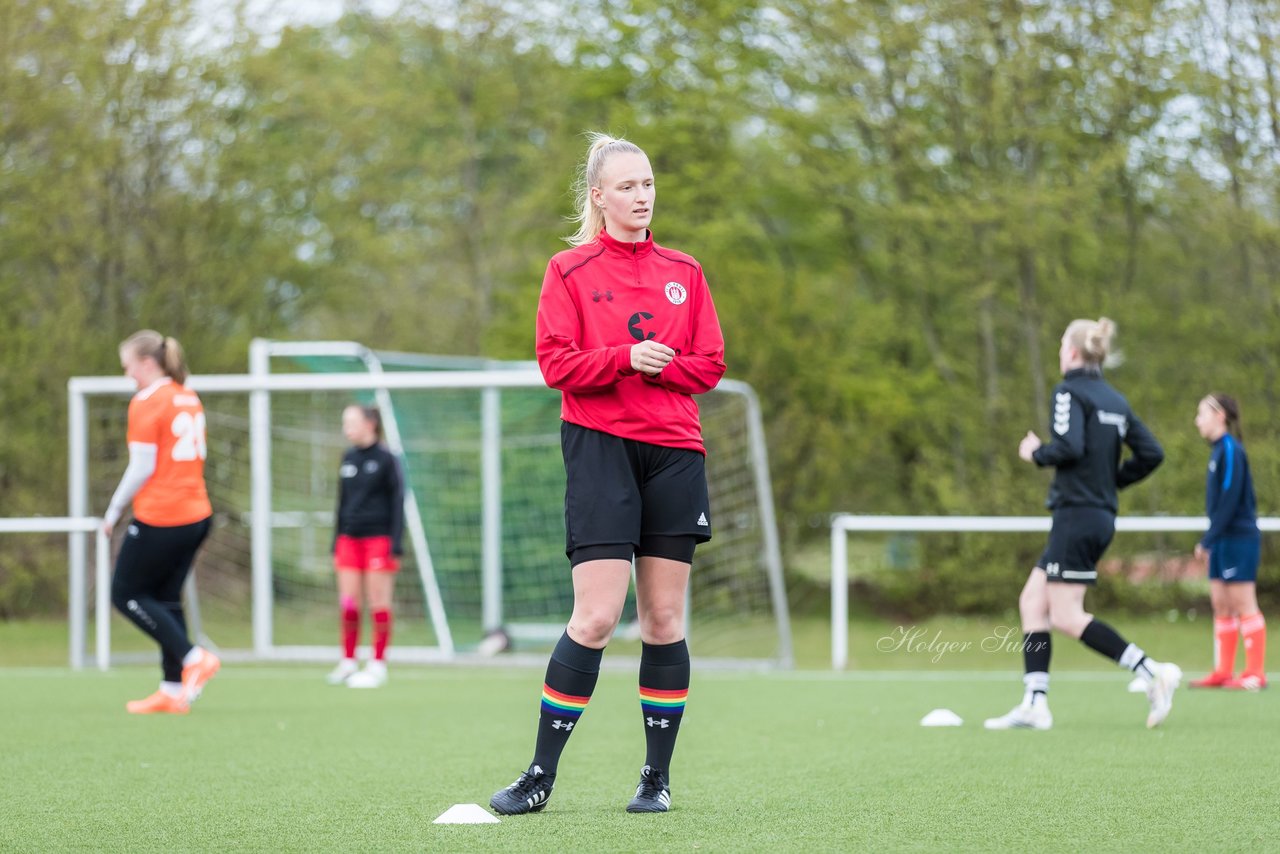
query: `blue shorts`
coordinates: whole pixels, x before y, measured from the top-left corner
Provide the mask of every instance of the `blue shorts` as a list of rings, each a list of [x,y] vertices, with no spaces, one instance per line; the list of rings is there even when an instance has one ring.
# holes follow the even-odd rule
[[[1260,561],[1260,535],[1240,537],[1225,537],[1218,540],[1210,550],[1208,567],[1209,579],[1228,583],[1237,582],[1256,582],[1258,565]]]

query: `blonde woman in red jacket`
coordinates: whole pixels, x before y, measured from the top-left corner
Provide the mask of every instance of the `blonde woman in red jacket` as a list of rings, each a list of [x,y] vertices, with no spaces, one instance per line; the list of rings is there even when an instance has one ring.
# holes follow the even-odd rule
[[[626,140],[593,134],[578,192],[580,226],[568,249],[552,257],[543,280],[536,322],[536,354],[547,384],[562,391],[562,448],[566,472],[566,552],[573,570],[574,609],[546,671],[534,756],[527,771],[491,798],[491,807],[500,814],[519,814],[544,809],[553,789],[560,754],[594,691],[602,654],[620,618],[635,561],[636,598],[642,641],[639,693],[648,754],[628,812],[666,812],[670,804],[670,763],[688,692],[690,668],[684,621],[686,593],[695,546],[712,537],[704,452],[696,395],[713,389],[725,372],[723,336],[702,267],[693,257],[655,243],[650,229],[657,188],[646,153]]]

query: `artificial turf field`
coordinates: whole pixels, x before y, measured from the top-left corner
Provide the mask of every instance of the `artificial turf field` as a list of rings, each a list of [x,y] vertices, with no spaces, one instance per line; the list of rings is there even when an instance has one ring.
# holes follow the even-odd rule
[[[1126,674],[1108,669],[1057,673],[1051,695],[1056,727],[1050,732],[986,732],[981,718],[1005,712],[1021,694],[1016,673],[937,670],[785,673],[696,672],[673,772],[672,813],[631,816],[624,811],[643,762],[643,739],[633,671],[607,670],[562,760],[555,793],[544,812],[491,825],[441,826],[431,821],[454,803],[481,803],[523,769],[531,752],[541,672],[533,669],[396,667],[386,688],[363,692],[324,685],[325,668],[226,665],[188,717],[129,717],[122,704],[155,688],[155,669],[131,665],[102,675],[51,668],[0,667],[0,851],[90,850],[101,851],[885,851],[1275,850],[1280,834],[1276,805],[1277,690],[1255,694],[1179,691],[1170,719],[1155,731],[1145,729],[1146,698],[1125,692]],[[937,706],[951,708],[966,721],[960,728],[924,729],[918,720]]]

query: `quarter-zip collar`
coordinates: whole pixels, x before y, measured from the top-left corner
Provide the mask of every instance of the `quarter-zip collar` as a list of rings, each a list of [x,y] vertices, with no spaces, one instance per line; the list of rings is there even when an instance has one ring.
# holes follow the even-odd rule
[[[652,252],[654,243],[651,230],[646,229],[646,239],[639,242],[625,242],[615,239],[604,230],[600,232],[597,238],[609,253],[636,258],[648,255]]]

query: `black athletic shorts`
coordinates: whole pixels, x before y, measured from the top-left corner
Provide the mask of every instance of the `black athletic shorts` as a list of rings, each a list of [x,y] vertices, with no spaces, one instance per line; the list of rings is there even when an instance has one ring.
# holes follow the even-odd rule
[[[585,557],[623,557],[623,551],[691,561],[693,544],[711,540],[711,523],[704,455],[698,451],[665,447],[623,438],[562,421],[562,448],[567,480],[565,499],[566,553],[575,564]],[[617,546],[616,554],[591,547]]]
[[[1096,565],[1113,538],[1115,530],[1115,514],[1104,508],[1077,506],[1069,506],[1054,509],[1048,545],[1036,565],[1045,571],[1048,582],[1095,584],[1097,579]]]

